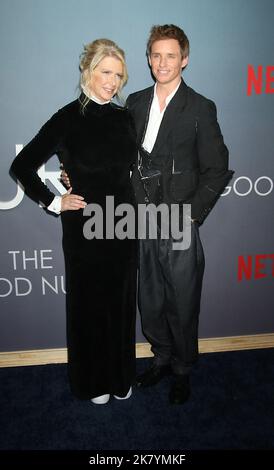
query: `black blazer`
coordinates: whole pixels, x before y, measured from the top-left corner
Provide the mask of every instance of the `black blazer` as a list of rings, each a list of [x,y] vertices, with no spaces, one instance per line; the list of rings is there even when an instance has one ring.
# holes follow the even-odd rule
[[[163,202],[170,203],[191,203],[192,211],[192,217],[202,223],[235,172],[228,170],[228,151],[226,147],[217,121],[216,108],[214,103],[196,92],[185,84],[183,80],[176,93],[168,105],[163,117],[155,144],[150,155],[152,160],[152,165],[161,169],[163,176]],[[151,104],[153,99],[154,87],[150,87],[144,90],[129,95],[127,105],[133,117],[137,134],[137,144],[141,147],[146,132]],[[134,168],[133,181],[136,193],[137,201],[141,203],[145,202],[143,186],[137,168]]]

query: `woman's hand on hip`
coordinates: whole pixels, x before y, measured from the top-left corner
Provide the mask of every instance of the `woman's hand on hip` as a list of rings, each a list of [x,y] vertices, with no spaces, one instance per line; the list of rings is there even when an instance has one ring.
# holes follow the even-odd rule
[[[83,209],[87,204],[82,196],[74,194],[71,194],[72,188],[71,188],[62,196],[61,205],[61,212],[68,210],[76,210]]]

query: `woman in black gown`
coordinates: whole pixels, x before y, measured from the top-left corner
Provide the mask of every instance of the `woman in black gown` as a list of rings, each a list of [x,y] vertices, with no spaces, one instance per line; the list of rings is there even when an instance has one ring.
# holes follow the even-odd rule
[[[80,63],[82,89],[80,97],[55,113],[34,138],[15,159],[11,168],[32,198],[43,203],[48,209],[61,214],[63,230],[63,247],[65,259],[66,279],[68,369],[72,392],[80,399],[91,399],[93,403],[105,404],[113,394],[118,399],[129,398],[135,374],[135,334],[136,240],[112,238],[86,239],[83,233],[83,226],[87,219],[83,212],[86,204],[95,203],[100,205],[104,214],[106,207],[106,196],[114,196],[114,209],[121,203],[135,204],[130,179],[130,168],[136,157],[135,137],[128,111],[112,103],[111,98],[120,91],[127,79],[127,74],[124,53],[113,41],[100,39],[86,45]],[[37,175],[37,169],[55,153],[69,174],[72,188],[63,196],[55,196]]]

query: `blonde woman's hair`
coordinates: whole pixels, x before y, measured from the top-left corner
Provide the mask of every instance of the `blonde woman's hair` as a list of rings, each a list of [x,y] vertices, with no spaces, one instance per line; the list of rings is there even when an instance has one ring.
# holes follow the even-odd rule
[[[118,97],[120,97],[120,92],[123,87],[126,83],[128,79],[128,74],[125,59],[125,54],[123,50],[113,41],[108,39],[102,38],[103,39],[98,39],[84,46],[84,50],[80,57],[80,88],[87,87],[90,77],[90,75],[102,60],[106,57],[112,57],[116,58],[122,62],[123,68],[123,76],[120,83],[119,88],[117,92]],[[90,100],[86,95],[81,101],[82,109],[83,113],[86,106]]]

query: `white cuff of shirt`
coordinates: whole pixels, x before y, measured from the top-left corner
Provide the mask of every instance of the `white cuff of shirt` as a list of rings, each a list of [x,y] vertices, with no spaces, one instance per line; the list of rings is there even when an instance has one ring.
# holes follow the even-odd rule
[[[55,196],[55,197],[51,203],[47,208],[48,210],[57,214],[60,214],[61,212],[61,205],[62,197],[60,196]]]

